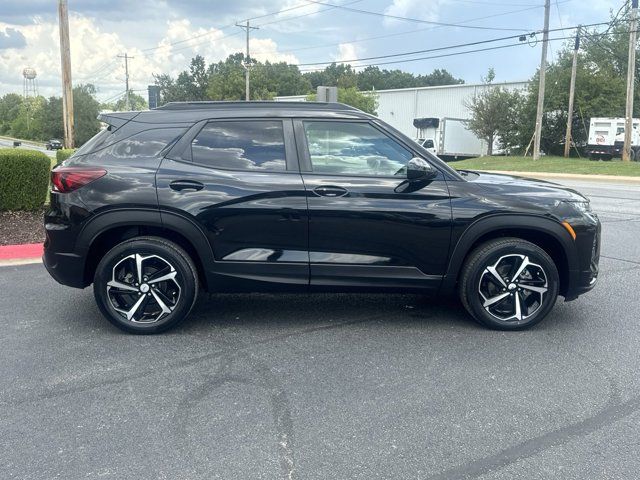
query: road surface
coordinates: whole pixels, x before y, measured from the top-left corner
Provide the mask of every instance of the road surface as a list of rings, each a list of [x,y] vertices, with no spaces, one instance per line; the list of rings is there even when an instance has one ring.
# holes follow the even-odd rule
[[[594,291],[571,303],[558,303],[546,321],[528,332],[508,333],[485,330],[471,321],[457,303],[430,302],[418,295],[319,295],[315,296],[219,295],[201,302],[192,317],[178,329],[164,335],[143,337],[122,334],[100,317],[90,289],[79,291],[57,285],[39,265],[0,268],[0,479],[85,478],[192,479],[576,479],[637,478],[640,467],[640,187],[567,182],[590,195],[603,221],[602,274]]]

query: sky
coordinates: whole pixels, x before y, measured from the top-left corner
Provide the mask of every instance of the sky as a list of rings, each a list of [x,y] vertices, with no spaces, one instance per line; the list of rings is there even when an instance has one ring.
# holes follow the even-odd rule
[[[358,59],[438,48],[534,32],[542,29],[544,17],[544,0],[165,0],[69,0],[72,79],[74,84],[91,83],[97,87],[99,101],[114,101],[124,92],[124,60],[117,57],[126,53],[133,58],[129,62],[130,87],[146,97],[146,86],[153,83],[153,74],[166,73],[174,75],[187,68],[191,58],[197,54],[203,55],[207,63],[216,62],[245,49],[245,33],[234,24],[251,19],[251,25],[260,29],[251,31],[251,56],[261,61],[284,61],[299,64],[302,71],[323,67],[312,63]],[[61,95],[59,38],[56,0],[0,0],[0,95],[23,90],[22,68],[31,67],[36,69],[39,92],[44,96]],[[427,74],[439,67],[470,83],[479,83],[490,67],[495,69],[496,81],[520,81],[532,77],[540,63],[541,35],[534,35],[524,44],[509,48],[438,58],[420,58],[519,42],[515,39],[501,42],[399,57],[351,62],[358,65],[380,64],[380,68],[397,68],[417,74]],[[617,10],[624,0],[551,0],[550,29],[608,21],[612,9]],[[550,42],[550,58],[557,53],[563,41]],[[575,31],[553,32],[550,37],[571,36]],[[387,16],[356,12],[348,9],[363,10]],[[391,17],[408,17],[410,21]]]

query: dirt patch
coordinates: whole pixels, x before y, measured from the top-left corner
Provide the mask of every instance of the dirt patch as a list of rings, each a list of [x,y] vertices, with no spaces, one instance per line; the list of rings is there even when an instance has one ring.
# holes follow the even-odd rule
[[[13,211],[6,211],[0,212],[0,245],[22,244],[29,243],[40,243],[44,242],[45,236],[43,224],[43,210],[33,211],[35,212]]]

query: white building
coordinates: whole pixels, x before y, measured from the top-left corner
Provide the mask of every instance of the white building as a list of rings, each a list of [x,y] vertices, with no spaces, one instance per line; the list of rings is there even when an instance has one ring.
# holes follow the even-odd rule
[[[383,90],[376,91],[378,98],[378,117],[410,137],[416,137],[416,129],[413,125],[413,119],[428,117],[441,118],[445,117],[469,120],[470,114],[466,104],[475,95],[488,88],[488,84],[457,84],[451,85]],[[499,85],[511,90],[524,90],[528,85],[528,81],[516,82],[495,83],[491,86]],[[275,101],[306,101],[306,95],[276,97]]]

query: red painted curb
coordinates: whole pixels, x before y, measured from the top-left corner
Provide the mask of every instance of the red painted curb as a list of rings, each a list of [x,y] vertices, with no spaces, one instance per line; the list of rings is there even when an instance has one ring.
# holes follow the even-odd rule
[[[12,245],[0,246],[0,260],[27,259],[41,257],[43,253],[43,244],[39,243],[37,244],[26,244]]]

